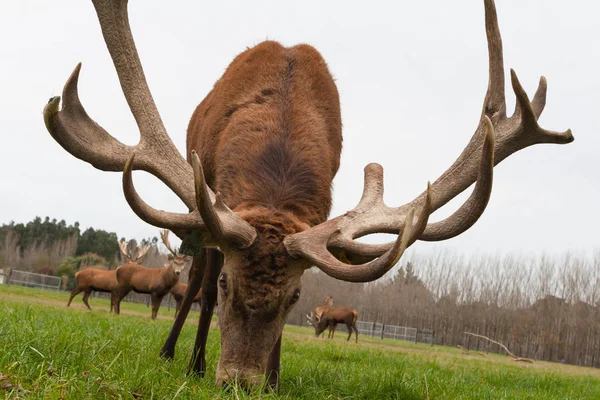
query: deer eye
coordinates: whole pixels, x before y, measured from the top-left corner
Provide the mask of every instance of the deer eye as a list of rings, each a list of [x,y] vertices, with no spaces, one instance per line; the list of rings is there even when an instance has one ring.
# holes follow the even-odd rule
[[[223,291],[226,296],[227,292],[227,275],[224,273],[220,275],[219,280],[219,285]]]
[[[291,300],[290,301],[290,305],[294,304],[299,300],[300,296],[300,289],[296,289],[294,292],[294,293]]]

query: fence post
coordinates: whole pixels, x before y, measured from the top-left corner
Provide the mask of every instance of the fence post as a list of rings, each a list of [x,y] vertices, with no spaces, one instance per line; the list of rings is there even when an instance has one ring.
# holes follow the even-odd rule
[[[433,347],[435,340],[435,330],[433,330],[432,334],[431,343],[431,347]]]
[[[414,341],[414,344],[417,344],[418,340],[419,329],[417,327]]]
[[[383,341],[384,337],[385,324],[382,324],[381,334],[381,338]]]
[[[373,337],[374,335],[375,326],[375,322],[373,322],[372,325],[371,332],[370,336]]]

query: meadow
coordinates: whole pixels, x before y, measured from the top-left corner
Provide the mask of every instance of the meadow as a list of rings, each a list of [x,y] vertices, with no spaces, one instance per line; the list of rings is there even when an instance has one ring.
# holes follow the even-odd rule
[[[123,303],[121,316],[108,314],[108,301],[93,298],[89,301],[94,311],[85,310],[78,295],[70,308],[65,308],[68,294],[0,285],[0,398],[15,399],[202,399],[225,398],[315,399],[600,399],[600,370],[546,362],[528,364],[516,363],[506,356],[474,353],[462,354],[459,349],[361,337],[358,344],[346,343],[344,333],[339,333],[334,341],[315,337],[311,329],[288,325],[284,331],[280,388],[278,393],[247,393],[235,388],[225,391],[214,385],[215,369],[220,350],[219,329],[212,329],[208,341],[207,356],[208,370],[205,379],[186,375],[188,352],[192,347],[198,313],[191,313],[178,344],[175,360],[167,362],[158,357],[158,351],[171,327],[173,311],[162,308],[156,321],[150,320],[150,309],[144,305]]]

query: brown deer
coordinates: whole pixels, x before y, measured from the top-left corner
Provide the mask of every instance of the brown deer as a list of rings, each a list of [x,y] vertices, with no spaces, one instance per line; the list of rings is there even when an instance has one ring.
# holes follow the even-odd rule
[[[117,301],[117,305],[132,290],[137,293],[148,294],[151,296],[152,313],[151,314],[152,319],[156,319],[159,307],[163,299],[178,282],[180,273],[185,268],[185,256],[179,255],[171,247],[168,238],[169,230],[161,231],[161,237],[166,248],[171,252],[173,256],[169,262],[162,268],[150,268],[132,263],[121,266],[116,269],[116,274],[119,287]]]
[[[78,65],[64,86],[61,110],[61,97],[51,98],[43,111],[47,130],[66,151],[104,171],[123,171],[123,191],[130,206],[141,219],[153,225],[173,230],[183,241],[187,253],[194,256],[191,286],[202,286],[202,311],[191,363],[192,370],[202,375],[205,370],[205,343],[217,295],[222,349],[215,376],[219,385],[237,381],[250,388],[262,384],[268,375],[270,385],[276,385],[279,373],[281,335],[287,315],[300,296],[300,281],[305,269],[315,266],[336,279],[362,283],[378,279],[396,264],[406,248],[418,240],[437,241],[453,238],[470,228],[484,212],[491,193],[494,165],[521,149],[539,143],[569,143],[574,140],[570,130],[561,133],[542,129],[537,121],[545,106],[546,81],[543,77],[531,102],[513,71],[510,79],[517,98],[515,113],[509,117],[506,112],[502,44],[493,0],[484,0],[489,54],[489,85],[475,134],[459,157],[432,185],[410,202],[399,207],[387,207],[383,201],[383,168],[377,164],[366,165],[363,196],[356,208],[328,221],[332,201],[331,184],[339,166],[342,141],[339,95],[327,65],[317,50],[308,45],[285,47],[274,41],[263,42],[237,56],[194,112],[187,133],[187,162],[179,153],[167,133],[145,79],[129,25],[126,0],[93,0],[107,47],[112,58],[128,105],[139,127],[141,138],[136,146],[122,144],[91,119],[79,100],[77,85],[82,65]],[[188,207],[189,214],[158,211],[144,202],[134,188],[132,170],[145,170],[162,180]],[[431,214],[476,182],[473,193],[453,215],[437,223],[427,223]],[[175,342],[193,295],[189,292],[161,354],[172,358]],[[395,242],[375,245],[354,241],[359,237],[376,233],[398,234]]]
[[[185,296],[186,291],[189,285],[182,283],[177,283],[171,290],[170,292],[176,303],[175,310],[175,315],[176,317],[181,307],[181,304]],[[200,303],[201,299],[201,290],[194,296],[193,303]]]
[[[324,305],[315,308],[314,312],[311,311],[310,317],[307,313],[307,318],[309,325],[313,326],[313,316],[320,318],[325,311],[330,308],[333,307],[333,297],[331,296],[326,296],[324,301]],[[328,339],[329,338],[330,338],[332,334],[333,330],[333,326],[329,325]],[[324,333],[324,331],[322,335],[323,337]]]
[[[328,326],[330,331],[330,336],[327,337],[333,339],[336,327],[338,323],[343,323],[347,326],[349,334],[347,340],[349,341],[354,330],[356,337],[355,344],[358,340],[358,331],[356,324],[358,317],[358,312],[352,308],[344,307],[333,307],[325,310],[320,316],[316,314],[314,316],[314,320],[312,313],[308,319],[308,323],[315,328],[315,336],[319,336]]]
[[[118,286],[115,270],[106,270],[95,268],[87,268],[74,274],[78,285],[73,290],[70,295],[67,305],[69,307],[74,297],[83,291],[83,302],[88,309],[92,310],[87,300],[93,291],[111,293],[111,303],[110,312],[118,311],[114,309]]]
[[[115,307],[119,287],[116,276],[116,270],[106,270],[94,268],[89,268],[79,271],[75,275],[77,285],[71,293],[67,306],[69,307],[73,298],[78,294],[83,292],[83,302],[90,311],[91,309],[88,302],[89,297],[93,291],[111,293],[111,303],[110,312],[114,312],[118,314],[120,311],[120,307]],[[138,248],[136,257],[132,257],[127,251],[127,243],[123,241],[119,243],[119,249],[124,259],[124,263],[139,263],[145,256],[149,248],[148,246],[142,246]]]

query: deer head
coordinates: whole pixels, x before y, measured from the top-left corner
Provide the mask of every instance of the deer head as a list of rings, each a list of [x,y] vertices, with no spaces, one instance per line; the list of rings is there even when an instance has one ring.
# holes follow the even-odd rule
[[[165,229],[160,231],[161,240],[169,252],[171,253],[166,264],[165,263],[165,268],[172,268],[174,274],[178,277],[181,273],[185,267],[185,256],[178,253],[177,249],[173,250],[168,237],[170,232],[168,229]]]
[[[446,240],[464,232],[476,222],[486,208],[491,192],[494,165],[523,148],[540,143],[568,143],[574,140],[570,130],[560,133],[542,129],[537,121],[545,107],[547,82],[543,77],[531,102],[523,89],[515,72],[511,70],[511,84],[517,99],[515,112],[509,117],[506,113],[502,44],[493,0],[484,0],[489,54],[489,85],[475,134],[454,164],[412,201],[399,207],[389,207],[383,203],[383,168],[375,163],[365,167],[363,193],[357,207],[335,218],[319,223],[308,223],[292,211],[253,207],[230,208],[222,195],[213,192],[207,184],[202,162],[197,152],[190,149],[188,163],[179,153],[166,132],[148,87],[129,27],[126,0],[93,0],[105,40],[118,74],[127,101],[140,130],[141,138],[137,146],[128,146],[119,142],[89,117],[79,101],[77,87],[81,65],[77,66],[65,86],[60,110],[60,97],[53,97],[44,109],[44,121],[49,132],[68,152],[102,170],[123,172],[123,192],[132,210],[143,220],[155,226],[170,229],[183,239],[193,232],[201,232],[204,247],[217,247],[226,256],[218,283],[219,323],[222,341],[222,353],[217,372],[217,382],[227,381],[227,377],[238,375],[249,379],[264,372],[270,352],[281,333],[287,315],[300,296],[300,279],[305,269],[315,266],[334,278],[352,282],[368,282],[378,279],[397,263],[405,250],[417,240],[432,241]],[[142,200],[134,188],[131,172],[135,169],[144,170],[156,176],[175,192],[189,209],[190,213],[172,213],[154,209]],[[429,216],[475,182],[475,187],[471,195],[455,213],[441,221],[429,224]],[[357,242],[356,238],[375,233],[398,234],[395,242],[376,245]]]
[[[124,240],[119,243],[119,249],[121,253],[124,258],[124,262],[127,263],[133,262],[134,263],[141,263],[144,258],[150,249],[152,247],[148,244],[144,244],[136,248],[136,256],[134,257],[130,255],[127,249],[128,243]]]

